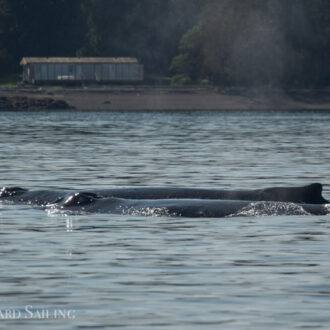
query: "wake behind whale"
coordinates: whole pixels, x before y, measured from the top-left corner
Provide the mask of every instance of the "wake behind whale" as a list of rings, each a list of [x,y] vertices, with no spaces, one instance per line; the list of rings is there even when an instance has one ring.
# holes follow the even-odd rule
[[[232,216],[289,215],[329,215],[329,202],[322,197],[322,184],[315,183],[310,185],[301,187],[279,187],[251,190],[230,190],[162,187],[158,188],[148,187],[116,188],[90,191],[48,190],[34,190],[30,191],[22,188],[16,187],[11,188],[5,187],[0,191],[0,200],[13,203],[22,203],[39,206],[52,213],[60,212],[66,214],[99,213],[125,214],[149,216],[211,217],[218,218]]]

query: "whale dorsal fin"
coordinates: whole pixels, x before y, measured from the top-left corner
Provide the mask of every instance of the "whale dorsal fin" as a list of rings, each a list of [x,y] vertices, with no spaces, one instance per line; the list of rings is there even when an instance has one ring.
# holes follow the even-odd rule
[[[309,185],[300,187],[281,187],[267,188],[260,191],[258,196],[259,200],[278,201],[298,203],[313,204],[321,204],[330,203],[322,197],[322,188],[323,190],[322,184],[318,183],[314,183]]]
[[[329,203],[329,201],[323,198],[322,193],[323,188],[322,184],[318,183],[314,183],[305,187],[306,191],[305,192],[308,199],[306,202],[314,204],[322,204]]]

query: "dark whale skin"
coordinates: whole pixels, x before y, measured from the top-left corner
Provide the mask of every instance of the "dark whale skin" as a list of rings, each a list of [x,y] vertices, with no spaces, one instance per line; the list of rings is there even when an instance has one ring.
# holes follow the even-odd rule
[[[309,185],[300,187],[279,187],[251,190],[232,190],[210,189],[170,187],[139,187],[123,188],[103,189],[87,191],[101,197],[113,197],[129,199],[142,199],[146,200],[157,199],[192,199],[225,200],[265,201],[273,201],[299,203],[314,204],[325,204],[330,202],[322,197],[322,185],[319,183],[314,183]],[[4,187],[0,192],[0,199],[8,201],[25,203],[37,205],[43,205],[52,203],[61,198],[64,198],[70,194],[76,193],[72,190],[28,190],[18,187]]]
[[[113,197],[133,199],[206,199],[229,200],[269,201],[291,202],[296,203],[323,204],[328,203],[328,201],[322,197],[323,186],[319,183],[314,183],[309,185],[300,187],[279,187],[251,190],[231,190],[209,189],[191,188],[149,187],[122,188],[102,190],[98,191],[98,194],[104,197]]]
[[[293,204],[310,214],[319,215],[326,215],[329,211],[325,204],[329,202],[322,197],[322,184],[315,183],[310,185],[301,187],[279,187],[251,190],[230,190],[162,187],[162,188],[147,187],[107,189],[88,191],[52,190],[28,190],[18,187],[4,187],[0,192],[0,200],[13,203],[23,203],[48,207],[52,207],[58,210],[73,212],[77,213],[82,212],[94,213],[135,214],[151,214],[155,213],[188,217],[224,217],[235,214],[255,202],[270,202],[265,206],[271,208],[280,206],[275,203]],[[283,205],[288,207],[291,205]]]
[[[255,201],[229,200],[183,199],[155,199],[151,200],[131,199],[126,199],[114,197],[99,197],[93,193],[85,192],[72,194],[61,201],[50,206],[56,207],[60,211],[70,211],[70,213],[100,213],[149,215],[155,213],[155,214],[196,218],[206,217],[213,218],[221,218],[236,214],[243,209],[256,202]],[[327,215],[329,211],[323,204],[289,203],[287,202],[266,202],[275,206],[279,204],[288,206],[293,205],[312,215]]]

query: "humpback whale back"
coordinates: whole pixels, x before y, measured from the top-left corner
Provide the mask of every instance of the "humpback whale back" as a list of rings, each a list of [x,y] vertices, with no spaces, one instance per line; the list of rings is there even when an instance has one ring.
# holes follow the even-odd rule
[[[318,204],[294,203],[269,201],[265,202],[258,201],[230,200],[183,199],[151,199],[147,200],[137,199],[126,199],[114,197],[104,197],[94,196],[88,193],[77,193],[66,197],[68,198],[56,204],[49,205],[52,213],[56,211],[67,214],[94,213],[106,213],[119,214],[142,215],[167,216],[175,216],[197,218],[205,217],[214,218],[233,216],[279,215],[306,215],[310,214],[317,215],[326,215],[330,212],[324,204]]]
[[[322,185],[319,183],[313,183],[313,184],[301,187],[276,187],[263,189],[247,190],[234,190],[195,188],[173,187],[143,187],[121,188],[108,189],[96,191],[97,194],[104,197],[113,197],[129,199],[201,199],[230,200],[265,201],[277,201],[298,203],[319,204],[329,203],[322,196]]]
[[[322,185],[317,183],[302,187],[279,187],[251,190],[230,190],[162,187],[164,188],[145,187],[125,188],[89,191],[49,190],[34,190],[30,191],[22,188],[16,187],[11,188],[5,187],[0,191],[0,200],[35,205],[76,213],[82,212],[128,214],[143,214],[147,215],[154,214],[173,215],[189,217],[221,217],[238,214],[243,209],[248,213],[258,208],[265,214],[264,210],[269,209],[272,214],[277,215],[281,207],[288,215],[292,214],[291,210],[302,211],[317,215],[324,215],[329,213],[329,205],[323,205],[329,202],[322,197]]]

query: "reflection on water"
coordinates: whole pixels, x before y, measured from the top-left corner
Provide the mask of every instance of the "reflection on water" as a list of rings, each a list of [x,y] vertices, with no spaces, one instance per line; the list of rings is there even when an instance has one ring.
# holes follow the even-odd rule
[[[16,329],[22,326],[38,329],[121,327],[131,329],[162,328],[166,329],[219,328],[233,329],[327,327],[330,321],[329,250],[330,216],[249,216],[221,219],[189,219],[124,215],[87,215],[69,216],[46,213],[30,206],[0,204],[0,256],[2,264],[0,291],[0,327]],[[235,188],[254,188],[283,185],[302,185],[317,181],[325,184],[325,197],[329,199],[330,157],[328,138],[330,112],[171,112],[167,113],[73,112],[33,113],[0,113],[0,185],[19,186],[26,188],[62,188],[81,189],[137,185],[153,186],[164,185]],[[33,318],[26,311],[26,305],[33,312]],[[16,309],[16,319],[9,321],[9,315],[15,316]],[[54,309],[60,316],[54,318]]]

